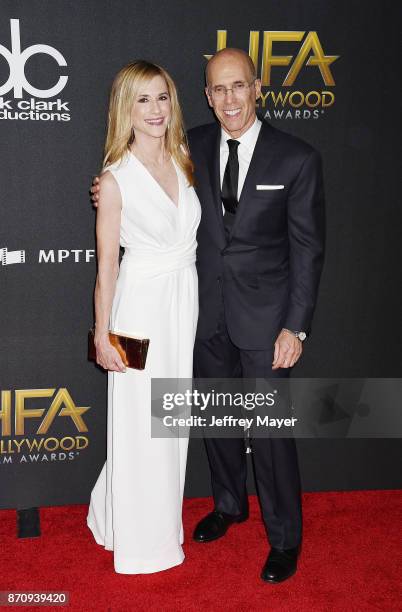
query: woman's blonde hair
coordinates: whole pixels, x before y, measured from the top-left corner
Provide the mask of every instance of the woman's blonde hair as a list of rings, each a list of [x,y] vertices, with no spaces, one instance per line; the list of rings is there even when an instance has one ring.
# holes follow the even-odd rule
[[[130,146],[134,140],[134,133],[132,127],[131,117],[133,106],[137,99],[138,94],[143,85],[156,76],[161,76],[166,82],[171,104],[171,119],[165,135],[165,143],[166,149],[185,174],[189,185],[194,185],[193,173],[194,167],[189,155],[189,151],[183,125],[183,118],[178,99],[176,87],[172,78],[163,68],[155,64],[142,60],[137,60],[122,68],[114,79],[110,96],[107,132],[104,153],[103,168],[120,160],[129,150]]]

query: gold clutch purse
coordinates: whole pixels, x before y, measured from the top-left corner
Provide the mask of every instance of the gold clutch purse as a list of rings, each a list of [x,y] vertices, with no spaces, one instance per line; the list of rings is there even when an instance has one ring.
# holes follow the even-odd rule
[[[150,340],[141,338],[118,334],[113,332],[109,332],[109,338],[110,342],[116,349],[119,353],[123,362],[127,367],[140,370],[144,370],[146,362],[147,354]],[[89,330],[88,337],[88,358],[92,361],[96,361],[96,351],[94,342],[95,330],[93,328]]]

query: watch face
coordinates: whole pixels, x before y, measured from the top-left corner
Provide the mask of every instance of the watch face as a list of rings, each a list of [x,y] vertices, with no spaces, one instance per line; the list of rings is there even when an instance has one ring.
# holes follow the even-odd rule
[[[299,331],[298,336],[301,341],[304,341],[306,338],[306,333],[304,332],[300,332]]]

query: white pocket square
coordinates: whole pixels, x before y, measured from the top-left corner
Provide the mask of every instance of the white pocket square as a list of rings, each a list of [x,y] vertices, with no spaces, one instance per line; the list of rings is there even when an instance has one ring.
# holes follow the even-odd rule
[[[256,185],[256,190],[275,190],[284,189],[284,185]]]

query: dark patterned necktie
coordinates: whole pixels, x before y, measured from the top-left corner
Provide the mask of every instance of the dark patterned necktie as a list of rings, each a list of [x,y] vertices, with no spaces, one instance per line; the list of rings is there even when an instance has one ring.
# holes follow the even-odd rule
[[[237,193],[238,187],[239,165],[237,150],[240,142],[236,140],[230,139],[227,142],[229,149],[229,154],[227,163],[224,174],[222,186],[222,191],[221,195],[223,204],[226,212],[233,214],[235,214],[238,204]]]

